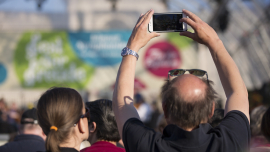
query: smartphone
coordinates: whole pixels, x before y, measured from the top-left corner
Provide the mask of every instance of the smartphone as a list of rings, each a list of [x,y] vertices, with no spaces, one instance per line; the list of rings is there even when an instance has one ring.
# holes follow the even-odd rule
[[[148,25],[148,28],[149,32],[176,32],[187,31],[187,24],[179,21],[181,18],[185,18],[186,16],[184,13],[180,12],[172,12],[168,13],[154,13]]]

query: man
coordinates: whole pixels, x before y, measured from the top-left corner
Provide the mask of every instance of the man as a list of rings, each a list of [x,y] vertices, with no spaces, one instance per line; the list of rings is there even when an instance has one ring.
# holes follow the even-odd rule
[[[89,125],[89,136],[88,141],[90,142],[91,146],[80,151],[85,152],[98,152],[102,151],[119,152],[124,152],[126,151],[122,148],[117,147],[116,144],[120,140],[120,136],[118,130],[117,131],[117,126],[112,108],[112,101],[104,99],[100,99],[92,102],[87,102],[86,104],[88,108],[89,106],[90,112],[90,121],[88,127]]]
[[[136,62],[138,57],[137,54],[141,48],[147,44],[150,39],[159,36],[158,32],[148,33],[146,29],[154,11],[150,10],[140,17],[131,35],[126,48],[122,52],[123,59],[118,72],[113,98],[113,107],[119,132],[122,137],[126,151],[130,152],[133,151],[148,152],[155,151],[165,151],[170,152],[189,151],[223,151],[238,152],[246,150],[250,139],[249,116],[249,103],[247,90],[236,65],[216,33],[212,28],[191,12],[184,10],[182,11],[189,17],[179,20],[186,23],[194,29],[195,33],[187,32],[181,32],[180,35],[188,37],[208,47],[210,51],[219,74],[227,98],[224,115],[226,115],[218,127],[213,128],[207,122],[214,112],[214,106],[215,93],[212,88],[210,79],[205,80],[198,77],[202,73],[206,76],[206,71],[197,70],[195,73],[191,70],[184,70],[179,74],[170,73],[170,76],[178,76],[174,79],[170,80],[162,87],[162,106],[168,126],[164,130],[162,135],[144,126],[139,117],[133,105],[133,88]],[[131,50],[126,52],[127,48]]]
[[[18,152],[16,151],[29,152],[46,151],[45,146],[46,135],[43,132],[41,128],[38,124],[37,116],[37,112],[35,108],[28,110],[23,113],[21,120],[20,132],[21,134],[16,136],[13,142],[8,143],[0,147],[0,151],[3,152]]]

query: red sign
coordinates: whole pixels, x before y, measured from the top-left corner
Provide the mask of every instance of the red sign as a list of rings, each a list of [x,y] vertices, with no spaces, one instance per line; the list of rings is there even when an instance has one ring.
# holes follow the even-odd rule
[[[177,48],[170,43],[165,41],[163,42],[159,42],[154,44],[148,48],[144,57],[144,66],[153,74],[160,77],[167,77],[168,71],[170,70],[179,68],[181,65],[181,58],[180,53]]]

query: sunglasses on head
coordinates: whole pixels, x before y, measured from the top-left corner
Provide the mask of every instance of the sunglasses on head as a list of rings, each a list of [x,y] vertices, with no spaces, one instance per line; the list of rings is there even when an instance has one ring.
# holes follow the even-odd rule
[[[170,76],[175,76],[173,77],[178,76],[185,74],[186,70],[187,71],[191,74],[196,76],[200,76],[201,77],[205,75],[207,76],[207,82],[208,80],[208,75],[206,71],[198,69],[173,69],[175,70],[170,70],[168,73],[168,81],[170,78]]]
[[[75,125],[74,123],[74,127],[75,127],[77,123],[78,123],[81,118],[85,118],[86,117],[89,123],[90,119],[90,109],[87,107],[85,107],[85,114],[81,115],[79,119]]]

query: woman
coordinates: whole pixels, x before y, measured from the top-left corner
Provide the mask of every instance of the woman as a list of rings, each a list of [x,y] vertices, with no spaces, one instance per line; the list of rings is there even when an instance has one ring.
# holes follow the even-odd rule
[[[85,107],[82,99],[80,95],[76,90],[69,88],[53,88],[46,91],[39,99],[37,107],[38,121],[43,131],[47,136],[46,143],[46,147],[47,151],[54,152],[76,152],[80,150],[80,145],[82,141],[87,139],[89,134],[88,129],[88,123],[90,116],[90,112]]]
[[[112,107],[112,101],[110,100],[104,99],[100,99],[92,102],[87,102],[86,105],[90,110],[91,119],[89,122],[89,136],[88,141],[90,142],[91,146],[80,151],[83,152],[99,152],[103,151],[110,152],[125,152],[125,148],[120,148],[116,146],[117,144],[120,140],[121,139],[118,130],[117,125]]]

